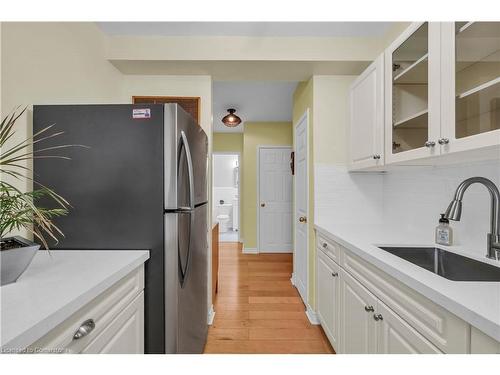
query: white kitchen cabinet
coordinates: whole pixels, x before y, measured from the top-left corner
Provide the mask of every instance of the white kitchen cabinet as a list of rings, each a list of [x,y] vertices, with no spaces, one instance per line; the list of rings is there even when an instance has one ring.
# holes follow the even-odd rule
[[[349,161],[351,170],[379,170],[394,164],[450,164],[467,161],[497,159],[500,151],[500,22],[414,22],[385,51],[383,59],[384,71],[379,75],[380,56],[361,74],[350,89],[350,120]],[[382,88],[378,87],[377,80],[382,77],[384,83]],[[378,130],[381,117],[384,122],[383,130]],[[379,106],[385,108],[380,113]]]
[[[321,250],[318,250],[317,255],[317,315],[324,330],[332,345],[335,350],[339,350],[339,324],[340,302],[340,267]]]
[[[354,81],[350,88],[350,130],[349,134],[350,154],[350,170],[357,170],[385,165],[384,164],[384,54],[382,54]]]
[[[376,327],[373,317],[377,303],[377,298],[345,271],[341,269],[341,290],[341,299],[340,327],[341,336],[340,343],[341,353],[348,354],[364,354],[375,353],[377,348]]]
[[[142,265],[124,277],[77,311],[65,321],[54,328],[44,336],[28,347],[27,352],[32,353],[83,353],[87,354],[108,353],[135,354],[144,353],[144,266]],[[84,334],[79,337],[74,336],[79,330]]]
[[[83,354],[105,354],[144,353],[144,293],[142,293],[138,296],[106,327],[102,331],[93,341],[80,352]]]
[[[382,354],[438,354],[442,353],[441,351],[383,303],[378,301],[375,313],[372,315],[376,326],[377,346],[377,353]]]
[[[441,32],[440,23],[434,22],[415,22],[386,49],[385,56],[385,157],[386,164],[440,155],[440,150],[437,141],[440,135],[440,84]]]
[[[500,354],[500,343],[494,339],[480,331],[474,327],[471,327],[471,354]]]
[[[442,98],[441,136],[439,140],[442,145],[442,152],[446,154],[472,150],[484,150],[497,158],[500,142],[500,22],[445,22],[441,24],[442,66]]]
[[[500,353],[500,343],[491,338],[450,312],[387,274],[335,241],[325,232],[317,232],[317,276],[316,280],[317,300],[317,313],[321,324],[327,336],[337,352],[342,354],[359,353],[385,353],[389,354],[406,353]],[[339,272],[338,281],[332,281],[331,272]]]

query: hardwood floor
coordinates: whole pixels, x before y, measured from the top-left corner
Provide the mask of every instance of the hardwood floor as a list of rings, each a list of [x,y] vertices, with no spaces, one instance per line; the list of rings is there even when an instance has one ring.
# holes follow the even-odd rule
[[[214,323],[209,329],[204,353],[256,353],[267,354],[308,353],[335,353],[320,326],[311,325],[305,314],[305,307],[297,291],[291,284],[292,254],[261,254],[257,255],[241,253],[241,243],[219,243],[219,283],[218,292],[214,305],[216,313]]]

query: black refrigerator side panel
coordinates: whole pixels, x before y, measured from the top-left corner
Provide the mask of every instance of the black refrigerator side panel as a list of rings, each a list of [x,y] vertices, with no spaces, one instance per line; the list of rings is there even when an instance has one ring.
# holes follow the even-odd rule
[[[56,150],[48,153],[68,156],[71,160],[51,159],[35,159],[34,168],[35,179],[42,184],[51,188],[66,199],[72,206],[68,215],[54,220],[66,237],[51,247],[62,249],[150,249],[150,258],[146,264],[145,293],[145,348],[147,353],[164,353],[164,307],[163,198],[163,105],[63,105],[45,106],[34,106],[33,127],[34,134],[49,125],[54,124],[48,133],[64,131],[60,136],[47,140],[34,149],[56,145],[77,144],[86,147],[73,147]],[[133,108],[137,109],[150,108],[150,118],[133,118]],[[48,201],[39,201],[39,205],[47,205]]]

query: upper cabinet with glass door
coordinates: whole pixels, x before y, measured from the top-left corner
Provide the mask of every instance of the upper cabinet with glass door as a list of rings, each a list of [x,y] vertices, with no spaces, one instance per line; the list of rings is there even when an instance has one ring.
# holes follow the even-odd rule
[[[387,163],[416,159],[439,154],[439,148],[435,147],[439,132],[440,110],[440,24],[425,22],[412,24],[386,51],[385,62],[385,155]]]
[[[446,145],[442,152],[454,152],[500,145],[500,22],[456,22],[456,23],[442,23],[442,72],[443,76],[442,97],[443,107],[441,144]]]

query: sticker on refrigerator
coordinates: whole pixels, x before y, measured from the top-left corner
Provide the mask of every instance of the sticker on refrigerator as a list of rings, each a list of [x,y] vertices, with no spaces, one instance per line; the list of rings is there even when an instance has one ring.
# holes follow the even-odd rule
[[[133,119],[147,119],[151,118],[151,110],[148,108],[144,109],[133,109]]]

